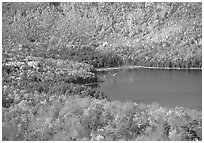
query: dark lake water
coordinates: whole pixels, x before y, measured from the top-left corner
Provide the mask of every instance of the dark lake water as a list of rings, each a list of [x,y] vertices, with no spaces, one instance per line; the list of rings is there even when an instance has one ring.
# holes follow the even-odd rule
[[[100,85],[101,90],[108,95],[109,99],[113,100],[128,101],[135,101],[138,103],[143,102],[141,103],[150,104],[154,102],[159,103],[159,105],[166,107],[175,107],[177,106],[188,107],[192,109],[202,110],[202,70],[162,70],[140,69],[135,70],[122,70],[114,71],[106,73],[100,73],[99,76],[103,78],[104,81]]]

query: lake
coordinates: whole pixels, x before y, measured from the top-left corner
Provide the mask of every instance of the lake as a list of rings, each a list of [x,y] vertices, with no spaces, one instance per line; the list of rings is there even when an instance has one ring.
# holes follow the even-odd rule
[[[99,73],[99,77],[105,81],[100,83],[100,89],[107,95],[110,100],[129,101],[135,101],[138,103],[143,102],[141,103],[150,104],[154,102],[159,103],[159,105],[166,107],[175,107],[177,106],[188,107],[192,109],[202,110],[202,70],[167,70],[137,69],[135,70],[115,70],[115,71]]]

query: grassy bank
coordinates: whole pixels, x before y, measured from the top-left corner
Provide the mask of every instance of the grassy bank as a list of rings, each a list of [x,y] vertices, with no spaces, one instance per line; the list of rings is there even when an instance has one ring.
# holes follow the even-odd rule
[[[3,128],[2,133],[2,140],[26,140],[30,141],[37,140],[129,140],[202,140],[202,121],[201,112],[194,110],[186,109],[178,107],[170,109],[154,104],[150,105],[139,104],[130,102],[125,103],[108,100],[106,95],[99,90],[97,82],[98,80],[95,72],[98,70],[108,69],[145,67],[150,68],[167,68],[171,69],[184,68],[202,68],[202,42],[201,3],[57,3],[2,3],[2,124]]]

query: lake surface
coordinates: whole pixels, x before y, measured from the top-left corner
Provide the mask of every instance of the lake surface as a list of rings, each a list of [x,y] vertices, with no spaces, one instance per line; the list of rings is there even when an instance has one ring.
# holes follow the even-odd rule
[[[103,78],[104,82],[100,83],[100,87],[103,92],[107,94],[109,99],[113,100],[128,101],[135,101],[138,103],[143,102],[141,103],[150,104],[154,102],[159,103],[159,105],[166,107],[175,107],[177,106],[188,107],[192,109],[202,110],[202,70],[162,70],[140,69],[134,70],[118,70],[106,73],[99,73],[99,77]]]

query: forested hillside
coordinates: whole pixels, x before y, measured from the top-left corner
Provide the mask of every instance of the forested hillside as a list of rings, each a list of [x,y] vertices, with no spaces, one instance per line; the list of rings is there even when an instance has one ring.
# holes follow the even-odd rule
[[[110,3],[102,2],[76,3],[52,2],[48,3],[40,2],[29,2],[25,3],[21,2],[2,2],[2,140],[52,141],[67,140],[73,141],[90,140],[157,140],[202,140],[202,113],[200,111],[178,107],[170,109],[156,104],[147,105],[135,102],[128,102],[110,101],[107,95],[100,91],[98,84],[99,80],[96,74],[96,69],[129,65],[155,67],[186,68],[202,68],[202,3],[136,3],[124,2]]]
[[[146,66],[173,67],[183,67],[187,68],[194,67],[201,67],[202,63],[201,53],[202,37],[202,3],[138,3],[92,3],[3,3],[3,46],[4,52],[6,47],[10,50],[16,50],[20,47],[33,50],[32,55],[74,60],[81,61],[94,65],[94,67],[111,67],[126,64]]]

